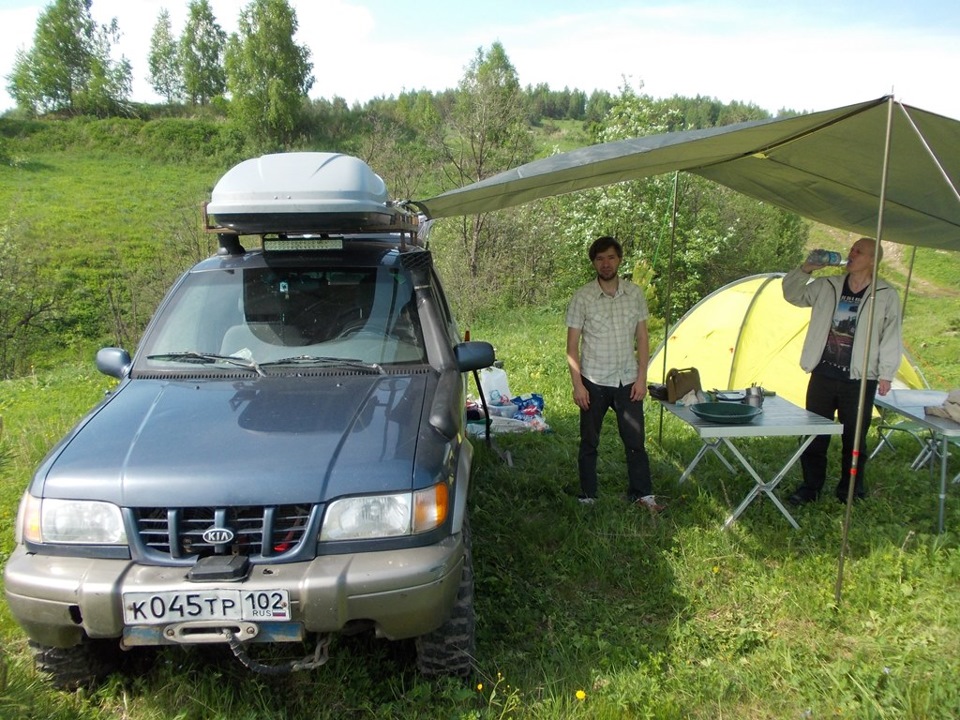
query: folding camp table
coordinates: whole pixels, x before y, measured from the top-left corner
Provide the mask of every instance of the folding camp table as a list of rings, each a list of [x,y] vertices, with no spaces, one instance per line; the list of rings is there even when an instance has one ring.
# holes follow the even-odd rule
[[[906,390],[892,390],[885,396],[876,395],[873,403],[878,407],[895,412],[930,430],[932,434],[929,449],[930,453],[929,457],[931,477],[933,476],[935,460],[939,454],[941,475],[940,480],[938,532],[943,533],[944,524],[947,478],[947,469],[950,440],[960,439],[960,424],[949,419],[925,413],[925,407],[942,405],[948,393],[941,391],[904,389]],[[923,463],[915,463],[915,467],[920,467]]]
[[[724,528],[728,528],[760,493],[765,493],[796,530],[800,527],[773,492],[779,483],[800,457],[803,452],[817,435],[841,435],[843,428],[842,424],[815,414],[797,406],[780,396],[766,397],[762,407],[763,412],[748,423],[721,423],[705,420],[694,414],[689,407],[661,401],[661,405],[669,412],[694,429],[703,442],[701,448],[682,474],[679,483],[684,482],[707,452],[714,451],[732,473],[735,469],[720,452],[721,446],[728,448],[753,479],[755,484],[746,497],[725,521]],[[732,441],[739,438],[773,437],[774,436],[796,436],[801,439],[798,448],[770,480],[765,481],[751,463]]]

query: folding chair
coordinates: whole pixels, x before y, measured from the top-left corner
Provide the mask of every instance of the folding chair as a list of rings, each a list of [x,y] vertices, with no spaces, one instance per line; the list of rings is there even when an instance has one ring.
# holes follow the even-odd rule
[[[931,445],[934,439],[931,433],[918,423],[904,418],[897,413],[887,410],[881,410],[879,422],[873,424],[877,431],[878,443],[868,457],[872,460],[885,446],[892,450],[896,449],[892,439],[893,432],[901,432],[905,433],[917,441],[920,447],[918,454],[911,464],[911,469],[917,469],[930,459]],[[932,452],[938,452],[934,442]]]
[[[928,464],[935,465],[941,461],[942,453],[942,439],[931,435],[918,455],[911,464],[911,469],[917,470]],[[948,454],[951,446],[960,447],[960,439],[952,438],[948,438],[947,446]],[[960,483],[960,473],[956,473],[958,474],[952,479],[952,483]]]
[[[939,439],[931,435],[930,437],[926,438],[925,444],[910,466],[912,470],[917,470],[926,465],[938,463],[941,456],[940,443]]]

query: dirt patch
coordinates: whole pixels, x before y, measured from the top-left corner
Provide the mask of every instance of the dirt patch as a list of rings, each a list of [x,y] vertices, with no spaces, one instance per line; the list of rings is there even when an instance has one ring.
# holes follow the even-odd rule
[[[893,243],[884,243],[884,262],[906,278],[910,270],[910,262],[914,247]],[[948,297],[960,297],[960,290],[954,287],[945,286],[920,278],[914,274],[910,279],[910,291],[925,296]]]

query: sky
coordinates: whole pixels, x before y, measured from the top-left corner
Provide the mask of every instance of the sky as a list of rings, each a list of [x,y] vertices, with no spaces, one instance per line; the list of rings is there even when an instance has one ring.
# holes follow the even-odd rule
[[[604,90],[616,95],[626,85],[651,97],[700,96],[754,104],[770,112],[825,110],[890,95],[904,103],[960,120],[960,95],[951,74],[960,68],[960,1],[951,0],[675,0],[666,3],[647,0],[421,0],[288,0],[300,23],[296,40],[310,48],[314,79],[311,98],[341,97],[351,104],[414,90],[440,91],[455,87],[478,51],[500,41],[523,86],[547,85],[552,89]],[[133,64],[133,101],[158,102],[146,76],[150,38],[161,8],[168,10],[175,35],[182,33],[189,0],[92,0],[92,16],[102,24],[116,17],[123,37],[114,50]],[[38,16],[54,0],[0,0],[0,112],[14,106],[6,89],[17,51],[31,49]],[[217,21],[228,34],[235,31],[245,0],[209,0]]]

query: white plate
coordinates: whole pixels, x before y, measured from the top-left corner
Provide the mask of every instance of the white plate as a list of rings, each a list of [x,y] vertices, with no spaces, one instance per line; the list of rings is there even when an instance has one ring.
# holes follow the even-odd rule
[[[746,395],[744,391],[719,391],[715,394],[718,401],[735,402],[739,402],[743,400]]]
[[[125,625],[149,625],[179,622],[219,620],[238,621],[287,621],[291,620],[288,590],[250,590],[209,588],[193,590],[155,592],[129,592],[123,594],[123,611]]]

